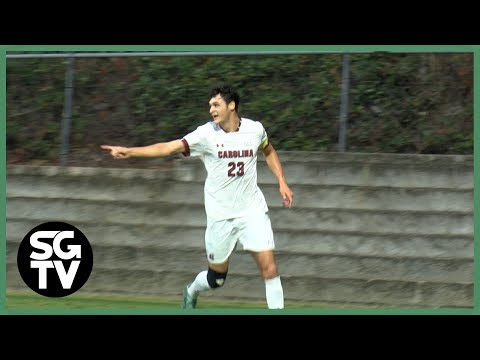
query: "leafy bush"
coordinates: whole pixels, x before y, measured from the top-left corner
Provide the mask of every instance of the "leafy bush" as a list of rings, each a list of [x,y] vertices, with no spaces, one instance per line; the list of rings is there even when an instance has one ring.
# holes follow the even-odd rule
[[[167,57],[91,58],[75,59],[74,98],[70,142],[74,150],[102,143],[115,143],[128,146],[141,145],[180,138],[209,119],[208,106],[210,88],[217,83],[228,81],[237,87],[241,95],[240,112],[242,116],[262,121],[275,147],[280,150],[337,151],[342,77],[342,54],[305,54],[301,55],[235,55]],[[386,54],[373,53],[369,54],[351,54],[346,151],[367,152],[464,154],[473,153],[473,55],[468,53],[392,53]],[[57,159],[61,140],[66,63],[66,59],[8,59],[7,67],[7,155],[21,153],[24,159]]]

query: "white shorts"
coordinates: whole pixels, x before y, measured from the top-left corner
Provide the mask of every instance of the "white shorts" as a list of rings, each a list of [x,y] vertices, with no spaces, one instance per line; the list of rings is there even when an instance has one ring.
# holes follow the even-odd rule
[[[207,221],[207,227],[205,235],[205,245],[208,262],[217,264],[225,262],[229,257],[235,248],[237,243],[240,242],[245,250],[257,252],[275,249],[273,234],[270,219],[267,213],[262,213],[245,217],[216,221]]]

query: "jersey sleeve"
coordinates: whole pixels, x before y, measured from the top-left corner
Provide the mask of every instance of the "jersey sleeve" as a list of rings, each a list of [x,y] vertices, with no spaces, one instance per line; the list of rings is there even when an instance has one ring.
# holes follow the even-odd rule
[[[205,144],[206,137],[206,133],[203,126],[199,126],[196,130],[184,136],[182,140],[185,148],[185,152],[183,152],[183,156],[200,156],[203,152]]]
[[[261,128],[261,137],[260,144],[258,149],[261,150],[265,149],[269,144],[269,139],[265,129],[261,123],[259,123]]]

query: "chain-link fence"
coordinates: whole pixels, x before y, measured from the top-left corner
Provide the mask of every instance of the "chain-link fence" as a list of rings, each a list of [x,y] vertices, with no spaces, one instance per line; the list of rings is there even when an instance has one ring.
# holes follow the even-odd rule
[[[164,53],[138,54],[128,53],[58,54],[7,54],[7,163],[26,163],[100,166],[114,164],[98,147],[102,144],[137,146],[180,138],[209,119],[208,106],[210,88],[220,82],[228,82],[236,86],[241,96],[239,115],[262,121],[275,147],[280,150],[463,154],[473,154],[473,54],[469,53],[262,53],[236,54],[210,53]],[[135,164],[141,166],[137,158]]]

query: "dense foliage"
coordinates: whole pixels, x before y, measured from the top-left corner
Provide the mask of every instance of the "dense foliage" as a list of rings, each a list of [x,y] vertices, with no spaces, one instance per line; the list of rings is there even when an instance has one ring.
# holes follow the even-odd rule
[[[241,95],[240,115],[262,121],[275,147],[280,150],[337,151],[342,87],[342,54],[311,54],[307,55],[225,55],[209,56],[86,58],[75,59],[74,96],[70,143],[71,153],[97,150],[100,143],[120,144],[127,146],[142,145],[179,138],[210,119],[208,105],[210,88],[217,83],[228,81],[237,87]],[[371,53],[350,55],[350,73],[346,141],[347,151],[364,152],[465,154],[473,154],[473,55],[468,53]],[[57,159],[61,142],[61,126],[64,109],[66,58],[44,59],[7,59],[7,159]]]

